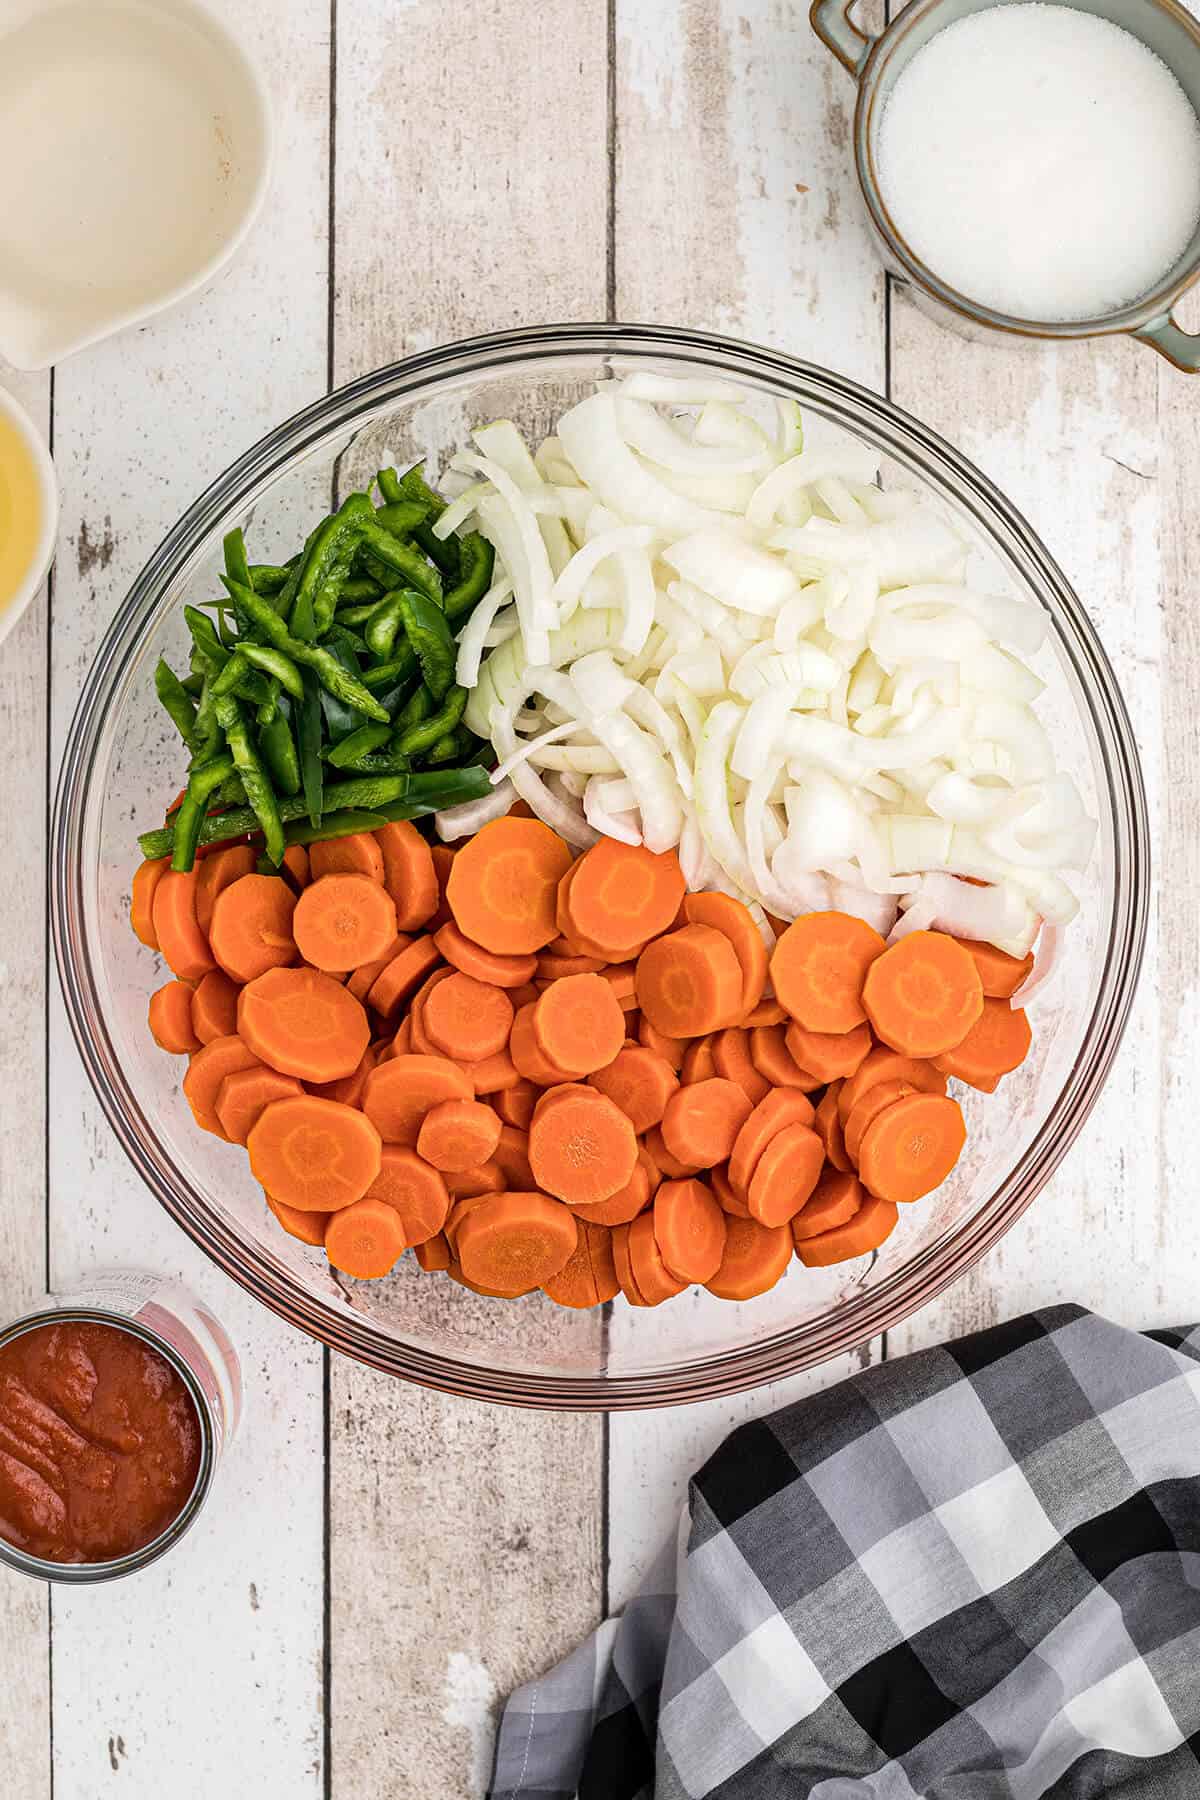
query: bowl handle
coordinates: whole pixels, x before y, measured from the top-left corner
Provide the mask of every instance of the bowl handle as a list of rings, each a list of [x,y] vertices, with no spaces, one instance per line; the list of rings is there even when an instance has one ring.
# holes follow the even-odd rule
[[[851,20],[849,15],[852,0],[812,0],[809,17],[812,28],[828,48],[854,77],[859,75],[876,40],[862,32]]]
[[[1139,339],[1150,344],[1175,367],[1185,373],[1200,373],[1200,335],[1187,332],[1178,325],[1168,312],[1132,333]]]

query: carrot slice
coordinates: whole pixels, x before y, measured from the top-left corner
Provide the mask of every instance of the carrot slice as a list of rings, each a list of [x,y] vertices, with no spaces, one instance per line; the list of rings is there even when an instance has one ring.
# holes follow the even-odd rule
[[[391,1143],[382,1147],[379,1173],[367,1191],[367,1197],[392,1207],[400,1217],[406,1247],[424,1243],[442,1231],[450,1210],[450,1196],[442,1175],[424,1159],[412,1150]]]
[[[312,878],[309,858],[307,848],[302,845],[290,845],[285,849],[281,866],[282,872],[298,895],[309,885]]]
[[[772,1085],[755,1066],[751,1056],[749,1031],[733,1027],[716,1033],[712,1040],[712,1054],[717,1074],[741,1087],[751,1105],[757,1104],[771,1089]]]
[[[255,872],[256,851],[248,845],[216,846],[207,857],[196,865],[196,879],[195,902],[197,922],[206,935],[210,933],[214,906],[218,895],[235,882]]]
[[[153,906],[154,894],[160,880],[169,867],[170,857],[143,861],[133,875],[130,910],[130,922],[135,935],[145,945],[154,951],[160,949],[153,923]]]
[[[562,1271],[576,1247],[579,1233],[576,1222],[567,1208],[541,1191],[526,1191],[491,1196],[463,1219],[457,1230],[456,1249],[465,1276],[500,1293],[516,1296],[546,1282]]]
[[[650,939],[671,927],[687,888],[676,854],[672,851],[659,854],[604,837],[577,860],[566,898],[566,914],[571,933],[591,940],[604,948],[610,961],[623,961]]]
[[[190,1059],[188,1070],[182,1081],[182,1090],[198,1126],[224,1140],[225,1134],[216,1111],[217,1096],[224,1078],[234,1070],[261,1067],[260,1059],[235,1035],[214,1040],[197,1051]]]
[[[383,885],[395,904],[398,929],[414,931],[429,925],[438,908],[440,900],[440,884],[430,845],[412,821],[394,821],[379,827],[373,835],[383,857]]]
[[[814,1127],[823,1140],[826,1156],[833,1168],[840,1172],[848,1172],[853,1168],[846,1153],[844,1141],[844,1129],[839,1106],[839,1095],[845,1083],[840,1080],[830,1084],[817,1107],[814,1122]]]
[[[866,1202],[867,1194],[861,1183],[853,1173],[834,1170],[827,1167],[803,1208],[791,1220],[791,1231],[797,1247],[804,1241],[849,1222]]]
[[[965,1124],[957,1101],[945,1096],[915,1092],[896,1100],[869,1122],[863,1135],[859,1155],[859,1178],[874,1196],[898,1203],[911,1203],[940,1186],[954,1166],[966,1140]]]
[[[247,983],[269,971],[297,963],[298,955],[291,926],[298,901],[286,882],[277,876],[247,874],[220,891],[214,903],[210,935],[213,957],[230,978],[239,983]]]
[[[440,1232],[426,1242],[414,1245],[414,1254],[419,1265],[425,1273],[448,1271],[452,1260],[450,1247],[444,1235]]]
[[[608,1097],[590,1087],[579,1087],[549,1103],[545,1097],[536,1105],[529,1133],[529,1159],[538,1188],[574,1204],[594,1204],[610,1198],[630,1181],[637,1159],[637,1139],[629,1119]]]
[[[855,1105],[844,1126],[843,1137],[846,1157],[857,1169],[863,1135],[872,1119],[896,1100],[917,1090],[901,1079],[878,1083],[871,1087]]]
[[[415,1147],[423,1118],[431,1108],[447,1100],[474,1098],[471,1083],[460,1067],[449,1059],[419,1055],[398,1055],[376,1067],[368,1076],[363,1096],[363,1109],[385,1141]]]
[[[752,1217],[764,1226],[786,1225],[810,1197],[825,1165],[824,1146],[820,1136],[808,1126],[798,1124],[785,1127],[771,1138],[756,1163],[746,1191],[747,1206]]]
[[[301,957],[311,966],[331,972],[357,970],[361,964],[377,962],[390,950],[397,936],[396,910],[387,891],[367,876],[341,873],[325,876],[311,883],[298,898],[292,919],[292,933]]]
[[[443,1179],[449,1193],[456,1198],[469,1197],[505,1191],[508,1185],[504,1170],[493,1160],[469,1169],[456,1172],[444,1172]]]
[[[446,897],[446,888],[455,853],[452,846],[440,843],[433,843],[430,850],[438,883],[438,907],[427,927],[432,932],[454,921]]]
[[[308,1211],[336,1211],[363,1198],[380,1171],[381,1140],[372,1122],[359,1110],[308,1095],[277,1100],[263,1110],[248,1134],[247,1144],[252,1172],[268,1192],[288,1205]]]
[[[447,898],[457,925],[466,936],[499,955],[522,955],[538,950],[556,935],[555,910],[558,882],[572,861],[568,847],[541,820],[506,817],[489,822],[457,852],[447,883]]]
[[[765,942],[747,907],[734,897],[718,892],[687,894],[683,902],[683,910],[687,923],[706,925],[721,932],[731,944],[742,972],[742,990],[737,1022],[744,1023],[761,1002],[768,971],[768,955]]]
[[[685,1039],[658,1031],[645,1016],[640,1016],[637,1031],[638,1042],[644,1047],[652,1050],[664,1058],[676,1072],[681,1070],[687,1046]]]
[[[364,1007],[328,975],[312,969],[273,968],[246,985],[238,998],[238,1033],[259,1058],[282,1073],[324,1084],[355,1072],[370,1042],[370,1029]]]
[[[721,1264],[726,1234],[725,1215],[710,1189],[698,1179],[663,1182],[655,1196],[652,1214],[653,1233],[664,1265],[669,1275],[686,1283],[704,1283],[714,1276]]]
[[[277,1221],[289,1235],[310,1246],[323,1248],[326,1228],[332,1213],[303,1211],[285,1205],[266,1194],[266,1204]]]
[[[861,995],[867,972],[886,947],[883,937],[861,919],[835,911],[804,914],[785,930],[770,958],[770,976],[775,995],[792,1017],[818,1033],[848,1032],[867,1018]]]
[[[884,1080],[902,1080],[921,1092],[946,1094],[946,1076],[929,1061],[905,1056],[884,1046],[879,1046],[870,1053],[854,1076],[843,1082],[838,1095],[838,1113],[844,1127],[853,1108],[870,1087]]]
[[[706,1034],[689,1042],[683,1056],[680,1079],[683,1085],[691,1085],[714,1078],[717,1072],[713,1050],[714,1034]]]
[[[405,1247],[403,1226],[396,1211],[377,1198],[364,1197],[331,1217],[326,1228],[325,1243],[326,1254],[332,1266],[357,1279],[377,1279],[389,1274]]]
[[[359,832],[332,839],[315,842],[309,848],[310,874],[314,881],[330,874],[341,873],[363,874],[381,885],[384,879],[384,862],[381,848],[372,832]]]
[[[664,1261],[656,1234],[654,1213],[652,1209],[641,1214],[626,1227],[628,1256],[632,1277],[645,1305],[656,1306],[684,1291],[689,1284],[672,1273]],[[712,1202],[719,1217],[721,1210]]]
[[[537,969],[538,959],[532,955],[518,956],[501,956],[486,950],[465,936],[454,922],[442,926],[433,936],[440,953],[447,962],[462,973],[482,982],[509,990],[521,987],[532,980]]]
[[[684,1162],[674,1156],[668,1148],[663,1138],[661,1125],[652,1128],[645,1135],[643,1142],[659,1173],[661,1178],[682,1179],[697,1175],[702,1171],[703,1165]]]
[[[750,1057],[757,1071],[772,1085],[810,1091],[821,1085],[815,1075],[799,1065],[787,1046],[785,1027],[779,1025],[754,1027],[750,1033]]]
[[[250,1131],[267,1105],[276,1101],[304,1094],[302,1086],[294,1077],[283,1075],[270,1068],[262,1066],[232,1071],[222,1081],[216,1097],[215,1110],[224,1134],[230,1142],[245,1145]]]
[[[521,1076],[512,1085],[496,1093],[495,1110],[503,1123],[521,1130],[528,1131],[535,1104],[541,1091],[536,1084]]]
[[[814,1032],[793,1020],[785,1029],[785,1045],[800,1069],[811,1072],[821,1084],[853,1076],[873,1047],[871,1032],[865,1023],[847,1032],[830,1034]]]
[[[667,1104],[660,1129],[665,1147],[678,1162],[706,1169],[727,1160],[740,1131],[752,1112],[752,1104],[742,1088],[732,1081],[716,1077],[679,1088]]]
[[[581,1221],[586,1220],[608,1227],[628,1223],[649,1205],[652,1195],[650,1164],[639,1148],[639,1155],[632,1174],[625,1186],[605,1201],[585,1206],[573,1205],[571,1209]]]
[[[770,1290],[786,1271],[793,1255],[794,1243],[789,1226],[766,1227],[753,1218],[727,1217],[724,1251],[720,1267],[705,1285],[709,1292],[723,1299],[741,1301],[756,1297]]]
[[[625,1034],[624,1014],[612,987],[601,977],[592,973],[565,977],[552,983],[533,1008],[532,1030],[539,1049],[547,1061],[575,1075],[589,1075],[613,1061],[623,1045]]]
[[[497,1054],[506,1046],[513,1023],[513,1007],[505,991],[451,969],[444,972],[446,977],[428,990],[420,1011],[420,1025],[435,1051],[465,1062],[476,1062]],[[417,1022],[414,1017],[414,1043],[416,1039]]]
[[[533,982],[523,984],[519,987],[508,990],[514,1009],[514,1014],[523,1007],[535,1005],[541,991]]]
[[[154,889],[152,904],[152,923],[161,953],[175,976],[188,982],[196,981],[215,966],[213,953],[196,919],[195,904],[196,871],[182,873],[168,869],[161,875]]]
[[[693,1036],[725,1026],[738,1007],[741,991],[741,968],[727,937],[707,925],[688,925],[651,942],[637,961],[637,997],[640,1008],[657,1029],[668,1035]]]
[[[665,1058],[641,1046],[621,1048],[610,1062],[590,1074],[589,1083],[613,1101],[630,1120],[636,1133],[640,1134],[661,1122],[666,1105],[679,1086],[675,1073]]]
[[[566,976],[600,972],[608,966],[605,959],[586,955],[554,954],[543,952],[535,959],[535,975],[543,981],[553,981]]]
[[[636,1007],[636,963],[632,962],[610,964],[600,971],[601,976],[609,985],[623,1010],[630,1010]]]
[[[725,1214],[731,1217],[750,1218],[749,1210],[741,1196],[736,1192],[728,1176],[726,1167],[717,1166],[709,1172],[709,1181],[714,1195]]]
[[[891,1202],[868,1194],[863,1204],[847,1222],[796,1243],[795,1252],[800,1261],[807,1267],[823,1267],[854,1259],[878,1248],[894,1229],[898,1219],[898,1208]]]
[[[747,1029],[788,1023],[789,1016],[781,1004],[773,998],[760,1000],[758,1004],[741,1022],[743,1028]]]
[[[375,979],[367,994],[367,1005],[385,1019],[393,1018],[401,1006],[439,965],[440,959],[434,939],[425,936],[414,939],[395,956]]]
[[[735,1193],[744,1200],[752,1175],[767,1144],[782,1130],[792,1125],[814,1126],[814,1113],[810,1101],[796,1089],[779,1088],[771,1090],[749,1115],[739,1131],[728,1160],[728,1180]]]
[[[1026,1013],[1003,999],[984,998],[982,1014],[958,1045],[934,1058],[935,1066],[948,1075],[958,1078],[983,1091],[992,1092],[1001,1078],[1020,1065],[1030,1049],[1032,1036]]]
[[[346,982],[347,990],[366,1005],[371,987],[390,962],[412,943],[412,939],[405,933],[396,933],[380,957],[369,962],[362,963],[351,972]]]
[[[887,1045],[905,1055],[930,1058],[956,1046],[979,1019],[983,1005],[982,983],[972,956],[952,938],[934,931],[914,931],[886,950],[870,968],[863,989],[863,1003],[876,1035]]]
[[[534,1025],[535,1005],[527,1005],[520,1008],[515,1015],[508,1047],[510,1056],[520,1076],[542,1087],[547,1087],[572,1080],[571,1072],[561,1069],[546,1058],[538,1045]]]
[[[236,1031],[237,986],[221,970],[212,970],[202,978],[190,997],[191,1027],[196,1039],[203,1045],[219,1037],[231,1035]]]
[[[1018,959],[983,941],[957,938],[956,942],[973,958],[985,998],[1009,999],[1032,971],[1035,956],[1032,951],[1022,958]]]
[[[533,1287],[524,1287],[516,1291],[486,1286],[470,1279],[462,1272],[461,1264],[452,1260],[446,1271],[447,1276],[451,1281],[475,1294],[488,1298],[509,1301],[519,1300],[535,1290]]]
[[[543,1284],[543,1290],[556,1304],[577,1309],[589,1308],[610,1301],[620,1291],[613,1260],[611,1233],[604,1226],[577,1218],[578,1237],[575,1250],[562,1270]]]
[[[418,1133],[417,1148],[420,1156],[437,1170],[459,1171],[487,1162],[492,1155],[499,1141],[502,1121],[491,1108],[476,1101],[446,1101],[427,1112]]]
[[[378,1046],[369,1045],[356,1069],[349,1075],[335,1080],[327,1084],[308,1083],[309,1090],[318,1096],[361,1108],[361,1103],[367,1077],[380,1060],[381,1053]]]
[[[194,1030],[192,1015],[193,990],[182,981],[172,981],[157,990],[149,1001],[148,1018],[150,1031],[159,1047],[170,1054],[191,1054],[199,1049],[202,1041]]]
[[[611,1233],[614,1270],[621,1292],[631,1306],[643,1307],[648,1304],[641,1294],[633,1275],[629,1252],[629,1224],[621,1224],[612,1228]]]

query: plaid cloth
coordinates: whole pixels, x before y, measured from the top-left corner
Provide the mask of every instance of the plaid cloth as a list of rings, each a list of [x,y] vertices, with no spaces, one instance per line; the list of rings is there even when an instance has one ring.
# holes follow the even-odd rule
[[[631,1800],[715,1796],[723,1800],[1094,1800],[1197,1800],[1200,1795],[1200,1328],[1137,1334],[1074,1307],[1059,1307],[878,1367],[734,1432],[694,1479],[677,1553],[672,1546],[631,1606],[546,1677],[512,1694],[501,1721],[491,1800]]]

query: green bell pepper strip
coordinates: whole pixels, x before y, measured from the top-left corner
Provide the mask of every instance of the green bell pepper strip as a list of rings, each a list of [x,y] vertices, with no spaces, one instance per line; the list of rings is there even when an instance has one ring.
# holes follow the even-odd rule
[[[384,814],[360,810],[342,810],[325,815],[319,825],[315,826],[305,820],[292,823],[285,828],[285,837],[288,845],[306,844],[334,839],[355,833],[376,831],[389,821]]]
[[[324,690],[368,718],[386,722],[388,716],[358,679],[347,671],[327,647],[295,638],[267,600],[243,588],[240,595],[255,628],[268,644],[301,665],[311,668]]]
[[[397,735],[430,717],[434,709],[434,699],[423,682],[410,694],[393,721]]]
[[[369,577],[352,576],[346,582],[342,590],[339,609],[377,601],[384,591],[378,582]]]
[[[235,582],[248,587],[254,586],[246,553],[243,532],[239,526],[225,534],[223,541],[225,572]]]
[[[205,613],[187,604],[184,608],[184,617],[192,637],[194,661],[199,661],[199,673],[215,676],[219,674],[229,659],[230,652],[222,645],[212,622]]]
[[[432,748],[448,733],[452,732],[461,721],[468,699],[467,689],[455,687],[450,690],[440,709],[425,720],[415,723],[398,735],[395,741],[396,752],[412,757]]]
[[[232,755],[224,754],[192,767],[184,797],[174,816],[171,869],[186,873],[192,869],[200,833],[205,821],[209,799],[235,769]]]
[[[257,706],[256,723],[260,728],[268,726],[279,716],[279,699],[281,690],[278,680],[273,677],[267,678],[268,692],[267,698]]]
[[[310,606],[318,626],[327,606],[328,620],[332,618],[337,595],[329,595],[328,585],[340,570],[347,576],[363,523],[374,520],[374,510],[367,495],[352,492],[339,508],[318,526],[307,546],[301,564],[293,611],[299,610],[303,615]]]
[[[212,684],[212,694],[215,700],[232,693],[257,706],[268,705],[272,702],[272,690],[267,680],[251,669],[250,664],[241,648],[232,654]]]
[[[352,627],[364,624],[378,608],[379,598],[377,597],[364,603],[340,608],[336,615],[336,624]]]
[[[194,699],[198,699],[203,689],[203,677],[200,673],[194,672],[183,679],[180,684],[186,694]]]
[[[222,784],[217,796],[218,801],[222,807],[245,807],[247,803],[246,791],[240,775],[235,770]]]
[[[460,725],[432,746],[424,758],[425,767],[431,768],[462,760],[471,753],[475,741],[473,735]]]
[[[290,722],[278,711],[274,718],[259,730],[259,749],[276,790],[288,796],[295,796],[302,786],[300,763]]]
[[[441,604],[442,584],[439,572],[412,544],[397,539],[375,522],[373,514],[371,518],[361,522],[361,543],[374,559],[396,574],[405,582],[435,602]]]
[[[387,751],[363,753],[350,763],[341,762],[337,765],[346,773],[365,776],[372,775],[391,775],[405,773],[411,769],[411,759],[388,749]]]
[[[362,682],[372,691],[382,688],[390,689],[399,684],[407,686],[414,676],[420,675],[418,657],[406,643],[393,658],[362,673]]]
[[[468,532],[458,539],[461,558],[459,581],[445,596],[444,608],[446,619],[452,622],[465,618],[487,591],[492,579],[495,555],[493,546],[477,532]]]
[[[394,469],[380,472],[377,478],[385,503],[391,504],[403,498],[420,502],[426,507],[427,518],[413,532],[414,540],[445,576],[457,579],[460,560],[459,542],[453,535],[441,540],[433,533],[432,526],[445,510],[447,502],[424,480],[424,464],[420,462],[400,477]]]
[[[405,588],[399,595],[401,617],[408,643],[418,658],[425,683],[436,701],[441,701],[453,684],[457,657],[457,651],[453,635],[441,607],[422,594]]]
[[[387,502],[375,509],[374,516],[377,523],[394,536],[406,539],[427,517],[427,509],[421,502],[402,499],[395,502]]]
[[[395,590],[383,597],[373,609],[365,622],[364,637],[368,649],[378,661],[385,662],[391,654],[397,633],[402,625],[402,590]]]
[[[253,742],[239,701],[230,694],[216,698],[215,705],[218,722],[225,734],[230,753],[243,782],[251,810],[264,836],[267,854],[277,866],[281,861],[285,844],[278,799]]]
[[[303,698],[303,683],[300,669],[294,661],[272,647],[247,641],[239,644],[239,652],[249,663],[269,677],[274,678],[288,695],[298,701]]]
[[[302,786],[309,823],[314,828],[319,825],[323,813],[324,773],[322,758],[322,719],[319,684],[310,669],[303,672],[303,697],[297,709],[297,737]]]
[[[158,698],[189,750],[196,748],[194,738],[196,715],[195,703],[183,684],[164,659],[160,658],[155,669],[155,687]]]
[[[280,593],[288,581],[291,566],[280,566],[259,564],[249,566],[250,584],[256,592],[265,597],[270,598]]]
[[[320,699],[329,736],[336,742],[353,733],[363,722],[361,715],[338,698],[325,691]],[[357,678],[359,666],[352,640],[343,628],[335,627],[330,631],[326,646],[328,652],[348,674]]]
[[[368,724],[354,729],[324,753],[324,760],[336,768],[353,768],[360,757],[379,749],[388,742],[392,734],[392,725]]]

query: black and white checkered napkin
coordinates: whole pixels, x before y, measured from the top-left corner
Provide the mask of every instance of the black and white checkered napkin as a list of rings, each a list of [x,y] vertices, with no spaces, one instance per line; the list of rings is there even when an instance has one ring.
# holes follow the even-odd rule
[[[501,1723],[491,1800],[624,1800],[716,1796],[726,1800],[1096,1800],[1197,1800],[1200,1795],[1200,1328],[1140,1334],[1064,1306],[878,1367],[735,1432],[694,1479],[679,1546],[663,1556],[638,1598],[559,1667],[509,1698]]]

